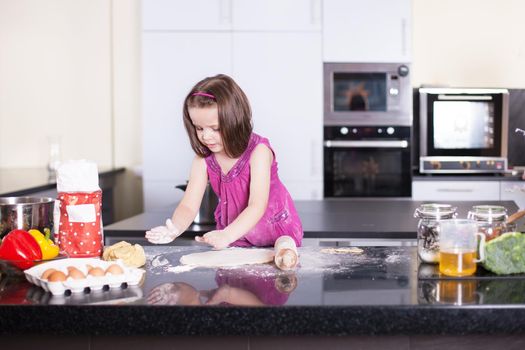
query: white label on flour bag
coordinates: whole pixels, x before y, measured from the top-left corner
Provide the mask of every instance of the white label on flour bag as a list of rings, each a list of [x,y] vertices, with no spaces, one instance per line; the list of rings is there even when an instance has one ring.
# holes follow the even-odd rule
[[[67,214],[68,214],[69,222],[96,222],[96,214],[95,205],[91,204],[83,204],[81,205],[70,205],[66,206]]]

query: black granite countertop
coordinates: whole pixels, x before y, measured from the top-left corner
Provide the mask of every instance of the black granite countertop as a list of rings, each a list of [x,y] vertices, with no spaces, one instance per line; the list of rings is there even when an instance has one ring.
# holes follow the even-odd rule
[[[33,193],[57,188],[56,187],[56,179],[54,173],[50,173],[46,168],[0,168],[0,196],[6,197],[9,196],[20,196],[29,195]],[[103,167],[99,169],[99,174],[101,178],[107,176],[123,172],[125,168],[105,168]]]
[[[336,255],[335,246],[321,247],[307,239],[304,247],[300,248],[301,264],[295,271],[287,272],[276,269],[272,264],[225,268],[203,268],[185,269],[178,264],[181,255],[210,249],[190,242],[188,246],[145,247],[148,259],[145,279],[140,286],[64,296],[54,296],[22,280],[4,278],[0,280],[0,334],[93,335],[181,335],[224,336],[237,335],[250,336],[273,335],[336,335],[497,334],[520,334],[525,332],[525,278],[506,278],[455,280],[418,279],[418,264],[415,247],[362,247],[363,253],[345,252]]]
[[[301,200],[294,202],[302,222],[305,237],[309,238],[332,239],[415,239],[418,219],[413,216],[416,208],[430,201],[416,201],[409,199],[347,199]],[[173,214],[174,206],[140,214],[116,223],[104,227],[107,242],[124,239],[142,244],[149,244],[144,239],[144,232],[153,227],[164,224],[165,220]],[[516,212],[519,207],[512,201],[449,201],[448,203],[457,207],[458,217],[466,219],[468,211],[474,206],[482,204],[501,205],[507,208],[509,214]],[[215,228],[210,225],[191,225],[182,237],[192,237]]]

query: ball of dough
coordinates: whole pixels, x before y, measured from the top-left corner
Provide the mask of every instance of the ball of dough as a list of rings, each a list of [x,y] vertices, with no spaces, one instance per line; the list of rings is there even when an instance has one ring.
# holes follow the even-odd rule
[[[120,241],[120,242],[105,248],[102,256],[103,260],[109,261],[113,261],[121,259],[123,263],[127,266],[132,267],[140,267],[146,264],[146,258],[145,253],[143,247],[138,244],[132,245],[125,241]]]

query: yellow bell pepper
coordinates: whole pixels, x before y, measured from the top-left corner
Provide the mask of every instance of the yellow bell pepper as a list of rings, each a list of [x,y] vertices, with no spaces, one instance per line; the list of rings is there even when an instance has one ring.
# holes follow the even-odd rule
[[[40,232],[40,231],[36,229],[32,229],[28,231],[38,244],[42,252],[42,260],[46,260],[55,258],[59,253],[59,248],[53,241],[50,237],[50,229],[44,229],[45,235]]]

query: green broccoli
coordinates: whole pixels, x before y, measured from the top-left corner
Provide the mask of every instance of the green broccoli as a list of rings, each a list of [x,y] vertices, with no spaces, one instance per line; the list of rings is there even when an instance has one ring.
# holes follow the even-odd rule
[[[485,248],[485,259],[482,264],[484,268],[496,274],[506,274],[525,273],[525,234],[518,232],[508,232],[486,243]]]

